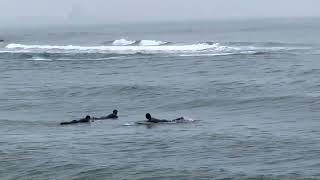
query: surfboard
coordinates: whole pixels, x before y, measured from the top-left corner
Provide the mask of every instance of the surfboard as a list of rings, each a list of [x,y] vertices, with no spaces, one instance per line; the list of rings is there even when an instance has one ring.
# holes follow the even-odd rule
[[[155,124],[155,123],[144,121],[137,121],[139,122],[135,122],[135,124],[140,125],[151,125]]]

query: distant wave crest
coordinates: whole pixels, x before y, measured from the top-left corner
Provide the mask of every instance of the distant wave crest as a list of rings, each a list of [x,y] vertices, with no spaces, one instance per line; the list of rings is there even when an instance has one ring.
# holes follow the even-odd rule
[[[132,41],[124,39],[121,39],[113,41],[112,45],[119,46],[124,46],[133,44],[137,41]]]
[[[116,40],[112,42],[112,45],[115,46],[126,46],[130,45],[147,46],[158,46],[163,45],[169,43],[167,42],[155,40],[136,40],[138,41],[132,40],[127,40],[123,38],[122,39]]]
[[[260,55],[278,53],[294,53],[309,52],[310,47],[292,44],[266,43],[241,43],[237,42],[233,43],[226,43],[222,44],[214,42],[202,42],[190,44],[184,43],[178,43],[154,40],[135,40],[119,39],[112,41],[107,45],[91,46],[67,45],[32,45],[13,43],[6,45],[0,52],[1,54],[6,53],[25,53],[32,54],[32,59],[42,59],[38,56],[34,56],[34,54],[40,54],[44,53],[53,54],[64,54],[70,56],[70,54],[97,54],[107,54],[109,58],[116,57],[120,55],[150,55],[159,54],[184,57],[196,57],[219,56],[248,55]],[[106,57],[98,55],[99,59]],[[86,55],[85,58],[89,58]]]
[[[182,52],[199,51],[211,49],[215,49],[222,48],[217,44],[210,45],[208,44],[202,44],[180,45],[168,45],[164,46],[160,45],[156,45],[156,43],[161,44],[165,44],[162,42],[144,41],[140,41],[142,42],[138,43],[142,45],[134,45],[126,46],[128,45],[114,46],[81,46],[69,45],[65,46],[51,45],[31,45],[17,44],[13,43],[6,46],[7,49],[23,49],[46,50],[65,50],[82,51],[86,51],[91,52],[89,51],[112,52],[116,52],[120,53],[131,52],[137,53],[138,52],[146,52],[153,53],[151,52],[163,53]]]
[[[152,40],[141,40],[139,43],[139,45],[144,46],[157,46],[167,44],[167,42]]]

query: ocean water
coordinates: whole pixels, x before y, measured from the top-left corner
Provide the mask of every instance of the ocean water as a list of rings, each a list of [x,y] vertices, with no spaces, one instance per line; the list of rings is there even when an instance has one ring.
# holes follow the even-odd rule
[[[265,20],[194,22],[54,27],[40,28],[0,29],[0,39],[6,40],[0,43],[0,180],[22,180],[63,179],[67,180],[104,179],[132,179],[136,180],[167,179],[183,180],[194,179],[320,179],[320,42],[320,28],[319,19],[271,19]],[[59,126],[60,122],[80,118],[86,115],[101,116],[109,114],[113,109],[119,109],[119,119],[67,126]],[[144,120],[144,115],[148,112],[156,117],[171,119],[182,116],[198,121],[175,124],[159,124],[152,126],[136,126],[134,122]]]

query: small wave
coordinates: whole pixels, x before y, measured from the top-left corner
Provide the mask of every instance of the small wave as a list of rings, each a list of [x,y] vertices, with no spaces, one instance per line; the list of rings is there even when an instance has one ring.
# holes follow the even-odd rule
[[[269,54],[265,52],[251,51],[239,51],[241,52],[237,52],[223,53],[224,52],[220,53],[208,53],[192,54],[181,54],[178,56],[185,57],[203,57],[218,56],[222,56],[239,55],[260,55]]]
[[[13,49],[15,50],[2,50],[1,49],[0,54],[8,54],[9,53],[14,54],[27,53],[31,53],[31,51],[29,50],[19,50]]]
[[[213,49],[220,49],[219,44],[210,45],[206,44],[179,45],[157,46],[101,46],[79,46],[69,45],[65,46],[49,45],[32,45],[14,44],[10,44],[6,46],[7,49],[28,50],[40,50],[51,51],[55,50],[70,51],[93,53],[99,52],[114,53],[128,54],[137,53],[166,53],[189,52],[193,52],[206,50]]]
[[[11,51],[0,51],[0,58],[7,59],[27,60],[32,61],[74,61],[72,60],[81,61],[92,61],[107,60],[126,59],[131,58],[136,56],[129,56],[124,54],[108,53],[109,54],[101,53],[93,53],[79,52],[75,54],[76,53],[55,52],[46,52],[48,51],[40,52],[30,52],[31,50],[26,51],[22,51],[18,50],[17,52],[13,50],[9,50]]]
[[[162,45],[167,44],[167,42],[152,40],[141,40],[139,43],[140,46],[158,46]]]
[[[193,122],[198,121],[200,120],[196,120],[192,118],[188,117],[182,117],[185,119],[177,121],[180,122]]]
[[[135,126],[135,123],[126,123],[124,124],[122,125],[124,126]]]
[[[259,51],[263,50],[266,51],[285,51],[302,50],[308,50],[312,48],[310,47],[300,47],[296,46],[298,47],[292,46],[274,46],[270,47],[266,46],[238,46],[239,50],[243,50],[252,51],[256,50]]]
[[[306,50],[309,50],[308,47],[303,47],[285,46],[281,47],[275,46],[273,47],[247,43],[247,45],[234,43],[221,44],[212,42],[192,44],[170,43],[164,41],[148,40],[142,40],[134,41],[123,39],[113,41],[111,45],[90,46],[68,45],[29,45],[12,43],[5,46],[5,48],[0,52],[17,53],[23,53],[27,52],[32,53],[59,53],[71,55],[78,54],[87,54],[91,55],[95,53],[103,54],[138,55],[144,55],[165,54],[176,55],[184,57],[211,56],[247,55],[259,55],[277,53],[295,53]]]
[[[200,57],[205,56],[203,57],[212,56],[225,56],[232,55],[235,53],[211,53],[207,54],[182,54],[178,56],[185,57]]]
[[[41,61],[50,61],[52,60],[47,58],[41,57],[33,57],[27,60]]]
[[[125,56],[114,56],[116,57],[112,57],[98,58],[84,58],[80,59],[78,58],[71,58],[73,57],[67,58],[59,58],[55,60],[60,61],[75,61],[73,60],[82,61],[88,61],[86,60],[90,61],[88,60],[93,61],[103,61],[110,60],[125,59],[129,57]]]
[[[131,45],[135,43],[137,41],[132,41],[124,39],[121,39],[113,41],[112,45],[118,46],[122,46]]]
[[[130,45],[147,46],[159,46],[163,45],[168,44],[168,42],[153,40],[137,40],[139,41],[131,40],[127,40],[123,38],[122,39],[116,40],[112,42],[112,45],[115,46],[126,46]]]

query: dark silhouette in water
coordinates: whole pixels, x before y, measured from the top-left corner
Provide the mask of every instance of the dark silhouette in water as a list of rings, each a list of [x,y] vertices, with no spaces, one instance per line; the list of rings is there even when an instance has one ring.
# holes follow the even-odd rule
[[[182,117],[176,119],[170,120],[161,119],[153,118],[148,112],[145,116],[147,120],[148,119],[147,123],[148,122],[154,123],[169,122],[176,122],[174,121],[184,120],[184,118]]]
[[[78,120],[74,120],[67,122],[61,122],[60,125],[67,125],[71,124],[84,123],[88,123],[95,120],[113,119],[117,119],[118,118],[117,114],[118,112],[117,110],[113,110],[113,113],[112,113],[107,116],[103,116],[98,118],[94,117],[91,117],[88,115],[84,118]]]
[[[112,119],[116,119],[119,117],[117,116],[118,110],[113,110],[113,113],[112,113],[107,116],[103,116],[98,118],[95,117],[92,119],[97,120]]]
[[[93,120],[88,114],[86,117],[78,120],[74,120],[67,122],[61,122],[60,125],[67,125],[71,124],[84,123],[89,123],[91,119],[92,120]]]
[[[4,40],[0,39],[0,42],[4,42]]]

